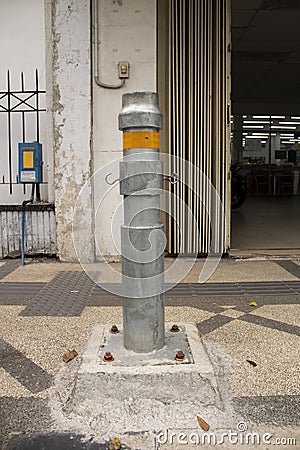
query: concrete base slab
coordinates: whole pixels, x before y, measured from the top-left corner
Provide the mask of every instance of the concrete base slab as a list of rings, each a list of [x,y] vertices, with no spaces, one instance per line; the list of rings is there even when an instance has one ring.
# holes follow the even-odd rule
[[[110,333],[111,325],[106,326],[100,325],[95,327],[92,333],[86,350],[83,356],[83,361],[80,370],[81,373],[86,372],[99,372],[99,364],[104,366],[111,370],[110,367],[118,367],[122,366],[133,367],[163,365],[176,365],[189,364],[194,363],[187,335],[187,330],[192,337],[194,331],[188,323],[186,328],[184,325],[180,326],[178,332],[171,332],[172,323],[166,323],[165,344],[162,349],[148,353],[137,353],[131,350],[127,350],[123,345],[123,329],[122,325],[116,324],[119,332],[115,334]],[[106,352],[110,352],[113,356],[114,360],[111,362],[104,362],[103,357]],[[175,356],[179,350],[184,351],[184,360],[181,362],[176,361]]]
[[[110,325],[103,326],[97,325],[93,330],[87,346],[80,359],[70,366],[63,368],[57,380],[54,407],[55,419],[70,430],[80,429],[81,431],[114,433],[139,432],[147,430],[160,430],[164,428],[184,428],[195,422],[197,414],[207,408],[218,413],[223,406],[219,393],[213,367],[195,326],[191,324],[179,324],[181,331],[185,337],[185,344],[190,355],[187,363],[178,363],[168,357],[168,349],[165,349],[165,355],[160,364],[158,358],[154,354],[143,363],[142,358],[133,365],[127,364],[118,356],[113,363],[102,363],[101,356],[109,342],[103,340]],[[176,347],[175,341],[171,344]]]

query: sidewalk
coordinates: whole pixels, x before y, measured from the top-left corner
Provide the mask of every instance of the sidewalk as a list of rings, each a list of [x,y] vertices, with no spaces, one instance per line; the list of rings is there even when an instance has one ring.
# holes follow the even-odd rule
[[[243,420],[251,430],[263,430],[282,437],[297,437],[300,447],[299,422],[299,374],[300,260],[265,260],[257,258],[248,260],[226,259],[221,261],[215,273],[204,286],[197,284],[203,261],[199,259],[189,274],[184,277],[180,285],[165,295],[167,322],[191,322],[197,325],[215,370],[220,392],[227,405],[225,413],[209,417],[211,430],[236,429],[237,421]],[[122,323],[122,310],[120,298],[98,288],[87,278],[79,264],[63,263],[45,259],[41,260],[29,260],[23,268],[18,260],[0,261],[0,310],[1,314],[0,337],[0,404],[2,420],[0,442],[3,448],[15,434],[15,440],[6,448],[39,448],[32,437],[31,447],[26,447],[29,433],[68,431],[75,433],[70,443],[78,443],[74,436],[82,430],[59,430],[49,404],[53,382],[62,364],[62,356],[67,348],[75,348],[80,354],[94,325],[101,323]],[[129,448],[181,448],[180,443],[154,444],[152,437],[123,435],[120,429],[120,435]],[[120,283],[120,263],[107,264],[101,263],[99,282],[104,283]],[[95,441],[70,448],[109,448],[96,443],[98,435],[105,436],[105,430],[94,430]],[[67,444],[52,444],[52,448],[69,448]],[[297,445],[278,445],[277,448],[297,448]],[[166,282],[173,282],[174,273],[166,276]],[[23,432],[22,444],[18,444],[18,435]],[[166,269],[175,261],[166,259]],[[200,429],[196,422],[190,426]],[[176,271],[176,278],[184,275]],[[199,415],[205,415],[205,411],[199,411]],[[190,444],[185,448],[196,448]],[[255,301],[257,306],[249,305]]]

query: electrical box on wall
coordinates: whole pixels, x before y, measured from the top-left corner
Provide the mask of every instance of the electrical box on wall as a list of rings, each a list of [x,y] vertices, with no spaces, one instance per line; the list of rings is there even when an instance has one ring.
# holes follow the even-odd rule
[[[118,63],[118,75],[120,79],[129,78],[129,66],[130,68],[129,62],[125,61],[123,61]]]
[[[20,183],[42,183],[43,179],[42,168],[43,163],[42,158],[42,146],[39,142],[35,142],[25,143],[23,142],[18,144],[19,160],[19,164],[18,177]]]

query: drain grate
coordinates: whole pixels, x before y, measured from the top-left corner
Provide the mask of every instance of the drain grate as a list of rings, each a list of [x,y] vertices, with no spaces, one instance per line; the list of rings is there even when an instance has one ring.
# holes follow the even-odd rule
[[[192,289],[191,288],[191,284],[183,283],[175,286],[170,289],[170,287],[167,283],[165,286],[166,290],[167,288],[166,295],[166,296],[171,297],[192,297],[193,295]]]
[[[22,296],[20,297],[29,296],[33,296],[37,294],[47,283],[35,282],[20,282],[16,283],[12,282],[2,282],[0,285],[0,297],[15,297]]]
[[[255,282],[251,283],[239,283],[239,285],[246,295],[291,295],[300,293],[299,285],[293,286],[293,282],[289,284],[285,282]]]
[[[21,316],[79,316],[86,305],[107,306],[118,304],[122,297],[122,284],[105,283],[102,287],[96,285],[84,272],[60,272],[55,278],[48,283],[14,283],[6,282],[0,283],[0,304],[23,304],[28,306],[21,312]],[[218,283],[197,284],[193,283],[182,283],[175,286],[166,284],[166,290],[165,297],[171,301],[178,299],[203,299],[210,297],[231,298],[235,297],[264,296],[267,302],[267,298],[300,295],[300,282],[282,282],[260,282]]]
[[[77,272],[61,272],[57,275],[38,293],[36,295],[30,303],[20,314],[22,316],[79,316],[84,308],[94,286],[94,282],[83,272]]]
[[[240,296],[244,295],[243,290],[235,283],[208,283],[206,284],[192,284],[191,287],[194,296],[203,296],[207,295],[214,296]]]
[[[238,297],[249,295],[273,295],[277,296],[284,295],[295,295],[300,294],[300,282],[283,282],[252,282],[220,283],[208,283],[204,284],[190,283],[182,283],[174,286],[166,284],[166,297],[194,297],[216,296],[229,297],[233,296]],[[122,284],[103,284],[103,287],[96,286],[93,292],[93,296],[106,297],[112,295],[108,292],[112,286],[114,292],[118,292],[121,297],[122,295]]]

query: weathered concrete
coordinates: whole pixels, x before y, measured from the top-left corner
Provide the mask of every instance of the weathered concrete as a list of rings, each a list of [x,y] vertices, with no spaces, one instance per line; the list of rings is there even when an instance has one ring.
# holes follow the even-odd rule
[[[76,220],[76,231],[81,233],[81,260],[92,260],[94,256],[94,250],[92,234],[93,213],[92,198],[92,186],[88,185],[85,196],[76,204],[78,195],[83,185],[89,180],[92,169],[91,136],[91,84],[90,77],[91,69],[90,46],[90,1],[74,0],[70,2],[66,0],[53,0],[47,7],[51,7],[52,59],[47,61],[48,69],[52,74],[52,81],[53,105],[48,114],[53,114],[54,189],[57,227],[57,254],[62,261],[70,261],[77,260],[72,240],[72,222],[75,205],[80,221]]]
[[[187,337],[185,326],[179,327],[179,331],[175,332],[171,332],[172,323],[166,323],[165,327],[166,343],[162,349],[147,353],[138,353],[124,348],[123,341],[124,330],[122,325],[117,325],[119,332],[115,334],[110,333],[110,326],[99,325],[94,328],[88,347],[85,353],[85,357],[79,371],[80,373],[95,372],[99,371],[99,364],[105,367],[105,371],[110,370],[109,367],[115,367],[115,372],[120,366],[133,367],[137,367],[173,365],[194,364],[192,355]],[[103,361],[103,357],[106,352],[112,352],[114,359],[109,365]],[[185,355],[183,362],[179,363],[175,360],[175,355],[179,349],[183,351]],[[99,348],[99,335],[101,340],[100,350]],[[95,351],[99,357],[95,359]],[[188,326],[191,335],[192,332]]]
[[[100,326],[95,327],[81,361],[73,365],[73,371],[62,369],[58,379],[52,401],[53,413],[57,422],[66,427],[76,427],[80,426],[82,430],[104,430],[108,433],[129,432],[138,432],[146,430],[159,430],[165,427],[184,428],[190,426],[199,412],[207,408],[219,411],[223,406],[218,390],[213,368],[205,348],[200,339],[196,327],[191,324],[181,324],[186,330],[188,341],[194,362],[186,364],[175,363],[158,365],[156,360],[153,364],[126,366],[115,363],[99,364],[99,355],[102,350],[101,345],[105,328]]]

